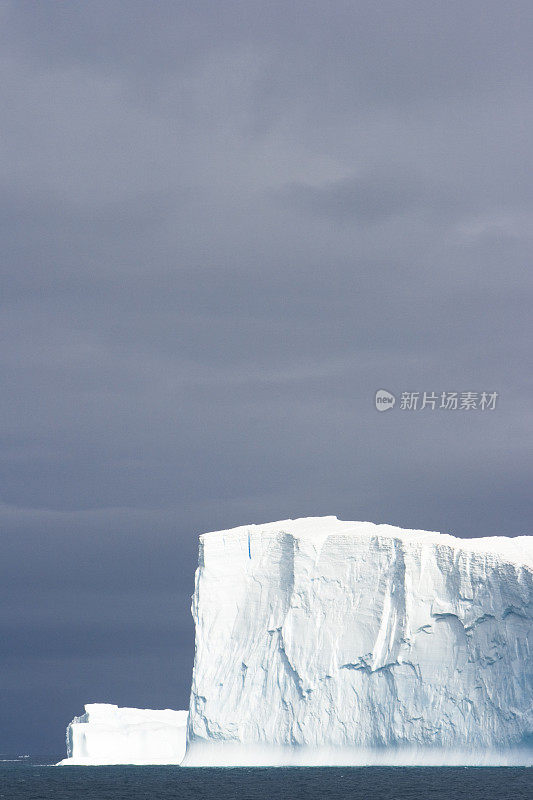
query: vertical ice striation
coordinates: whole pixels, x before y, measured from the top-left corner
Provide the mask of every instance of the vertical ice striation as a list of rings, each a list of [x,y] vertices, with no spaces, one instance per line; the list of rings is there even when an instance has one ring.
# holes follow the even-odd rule
[[[196,647],[188,727],[187,764],[222,763],[343,762],[392,761],[480,763],[486,753],[504,764],[510,747],[525,754],[533,733],[533,537],[460,540],[447,535],[323,517],[248,526],[202,535],[192,608],[196,629]]]

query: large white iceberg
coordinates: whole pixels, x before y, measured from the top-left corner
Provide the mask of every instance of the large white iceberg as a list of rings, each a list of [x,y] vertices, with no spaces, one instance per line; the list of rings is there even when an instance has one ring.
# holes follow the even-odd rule
[[[96,703],[85,705],[85,713],[73,719],[67,728],[67,757],[59,765],[160,764],[179,764],[184,756],[186,740],[187,711],[163,710],[150,710],[121,707],[111,704]]]
[[[345,763],[494,764],[533,763],[533,537],[460,539],[449,535],[322,517],[246,526],[202,535],[192,608],[196,629],[196,646],[189,715],[186,765],[234,764]]]

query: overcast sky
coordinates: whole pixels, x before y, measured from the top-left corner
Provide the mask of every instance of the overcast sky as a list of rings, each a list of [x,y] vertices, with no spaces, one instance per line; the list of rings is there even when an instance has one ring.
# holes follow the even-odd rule
[[[474,536],[529,534],[531,490],[531,249],[533,235],[531,2],[240,0],[41,2],[0,2],[2,307],[1,326],[0,752],[63,754],[65,725],[89,701],[133,706],[187,708],[193,652],[190,604],[199,532],[254,522],[326,514]],[[403,391],[497,391],[495,410],[401,410]],[[394,409],[378,414],[373,394],[382,387],[398,396]]]

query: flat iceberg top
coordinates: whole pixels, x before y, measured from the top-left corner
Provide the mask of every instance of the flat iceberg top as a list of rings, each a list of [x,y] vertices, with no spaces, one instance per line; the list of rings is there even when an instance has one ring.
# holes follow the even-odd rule
[[[105,724],[113,726],[130,725],[144,725],[151,722],[160,724],[181,725],[186,725],[188,711],[167,709],[140,709],[128,707],[120,707],[114,704],[102,703],[93,703],[84,705],[85,713],[82,717],[78,718],[80,722]]]
[[[273,535],[282,534],[289,535],[296,539],[315,541],[321,544],[330,536],[358,537],[364,539],[379,537],[398,540],[411,545],[436,545],[449,547],[465,552],[489,553],[511,562],[521,564],[533,569],[533,536],[525,535],[514,537],[499,536],[474,538],[459,538],[450,534],[412,529],[406,529],[387,524],[379,524],[363,521],[348,521],[340,520],[335,516],[290,519],[262,524],[250,524],[229,529],[205,533],[200,536],[201,542],[212,544],[217,537],[229,535],[238,537],[258,534]]]

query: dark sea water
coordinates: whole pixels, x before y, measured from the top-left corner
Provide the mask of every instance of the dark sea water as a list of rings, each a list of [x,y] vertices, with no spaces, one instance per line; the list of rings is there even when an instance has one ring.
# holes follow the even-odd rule
[[[11,800],[150,800],[173,798],[181,800],[333,800],[340,797],[358,800],[524,800],[533,800],[533,768],[502,767],[498,768],[446,768],[383,767],[349,768],[339,767],[317,768],[213,768],[206,769],[171,767],[72,767],[58,768],[46,765],[46,760],[22,759],[13,762],[0,762],[0,798]]]

